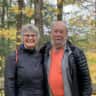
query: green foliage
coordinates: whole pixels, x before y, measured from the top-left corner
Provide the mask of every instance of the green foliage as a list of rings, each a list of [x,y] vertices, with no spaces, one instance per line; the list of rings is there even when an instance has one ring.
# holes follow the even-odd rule
[[[3,37],[0,37],[0,77],[4,75],[3,73],[4,71],[4,67],[5,57],[10,54],[10,53],[12,50],[13,49],[9,47],[12,45],[14,46],[14,42],[11,40],[7,39]]]
[[[48,4],[49,3],[44,3],[43,8],[43,12],[42,10],[43,15],[43,19],[44,23],[46,26],[50,26],[51,22],[52,21],[56,20],[56,16],[58,13],[58,12],[57,8],[52,5]]]
[[[1,37],[0,42],[0,56],[5,56],[9,54],[11,50],[10,47],[10,46],[12,43],[12,41],[11,40],[7,40],[6,38]]]

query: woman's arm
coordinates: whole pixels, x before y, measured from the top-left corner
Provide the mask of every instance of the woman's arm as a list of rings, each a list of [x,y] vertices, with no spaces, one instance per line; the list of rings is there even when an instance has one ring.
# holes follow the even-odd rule
[[[15,91],[16,93],[16,88],[15,83],[16,77],[15,79],[16,75],[15,77],[16,69],[16,61],[15,54],[14,56],[10,56],[6,58],[5,65],[5,73],[4,78],[5,76],[5,81],[4,86],[5,84],[4,88],[5,86],[5,96],[16,96]]]

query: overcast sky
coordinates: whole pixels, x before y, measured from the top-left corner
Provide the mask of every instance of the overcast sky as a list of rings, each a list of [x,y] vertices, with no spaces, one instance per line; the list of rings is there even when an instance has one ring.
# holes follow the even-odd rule
[[[57,0],[49,0],[49,3],[54,4],[58,3],[57,2]]]

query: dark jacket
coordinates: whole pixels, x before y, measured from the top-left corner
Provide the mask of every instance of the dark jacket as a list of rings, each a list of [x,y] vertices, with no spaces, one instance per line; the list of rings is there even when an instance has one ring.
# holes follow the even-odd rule
[[[68,62],[69,70],[66,71],[69,71],[68,76],[68,82],[70,86],[72,96],[91,96],[91,94],[92,90],[90,77],[87,63],[86,58],[82,50],[73,45],[68,41],[67,40],[66,47],[65,51],[69,54],[68,57]],[[44,44],[46,45],[42,47],[40,51],[41,52],[44,59],[44,63],[46,71],[46,75],[48,76],[47,72],[48,68],[49,67],[45,64],[48,64],[48,60],[50,55],[49,52],[51,48],[51,46],[50,42],[46,44]],[[62,67],[63,67],[66,65],[62,64]],[[62,72],[64,71],[63,68],[62,68]],[[69,96],[67,95],[66,95],[64,96]],[[65,57],[65,52],[64,55]],[[49,69],[50,71],[50,66]]]
[[[28,50],[30,49],[25,49],[23,45],[18,49],[18,63],[16,63],[16,55],[15,53],[17,52],[12,53],[6,60],[5,71],[5,96],[46,96],[46,87],[44,82],[45,82],[44,74],[44,70],[43,70],[44,68],[41,62],[43,61],[41,61],[42,59],[40,53],[35,50],[36,49]]]

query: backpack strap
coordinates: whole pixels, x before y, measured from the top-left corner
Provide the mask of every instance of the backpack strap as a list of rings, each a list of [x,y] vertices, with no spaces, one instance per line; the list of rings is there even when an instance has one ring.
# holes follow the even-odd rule
[[[18,62],[18,49],[16,47],[16,65]]]

